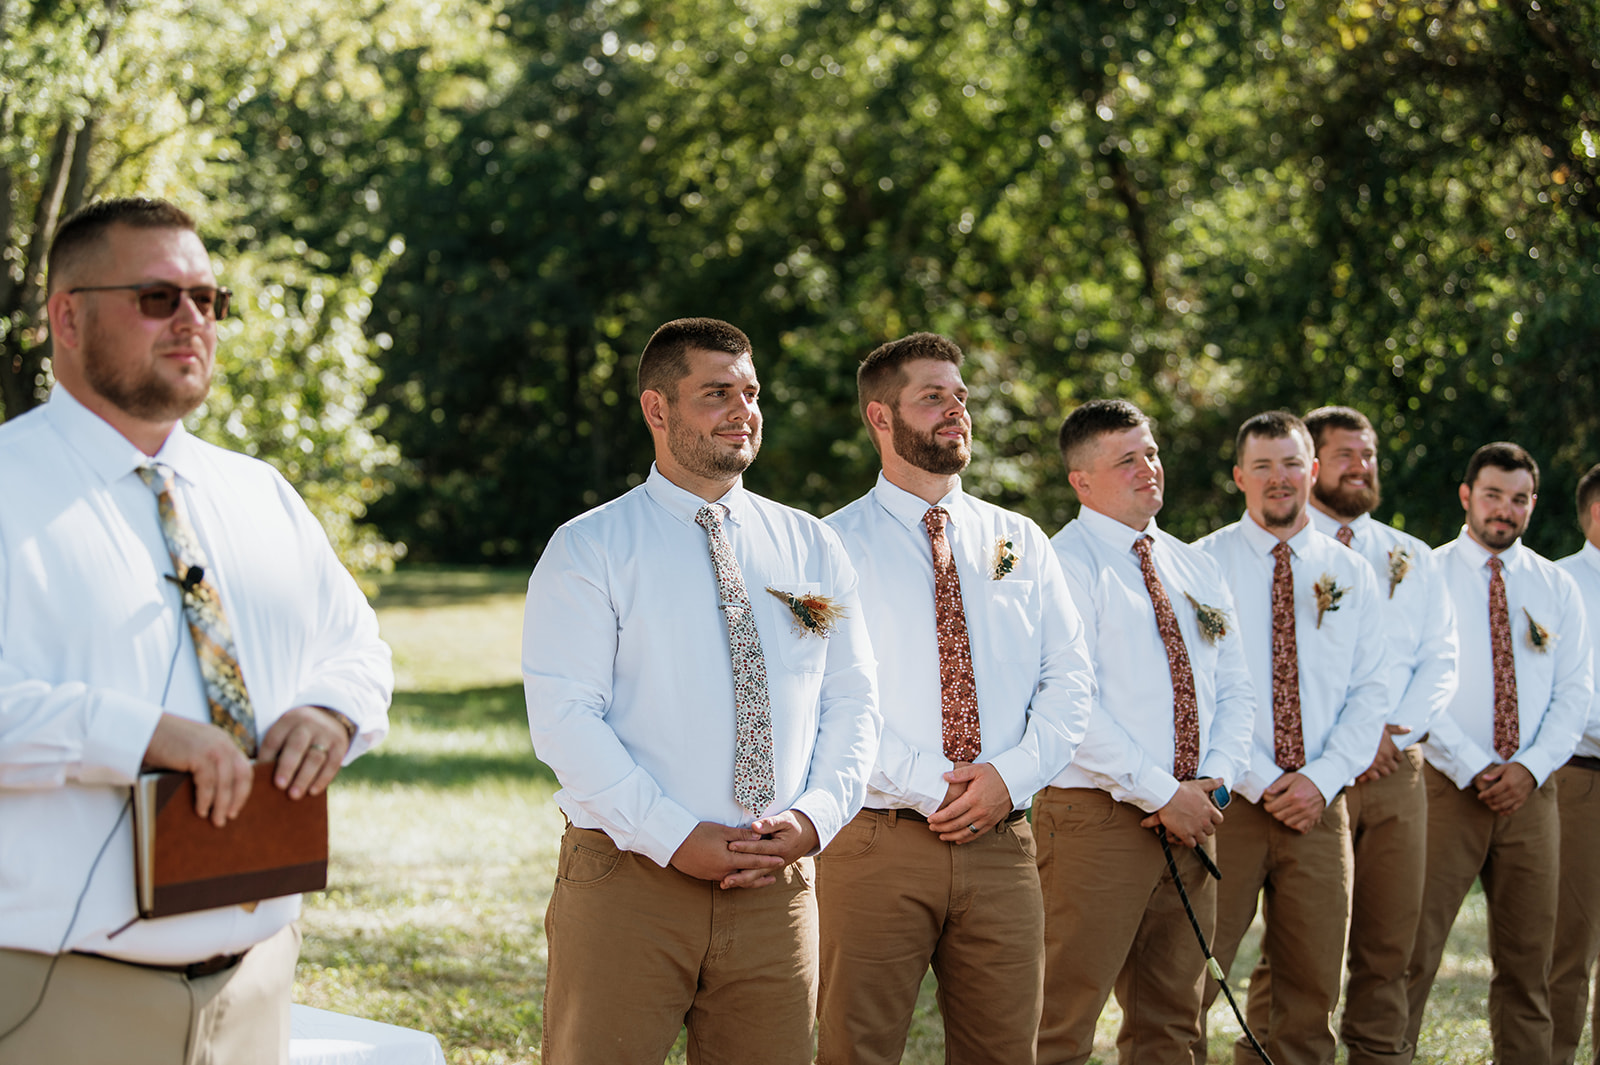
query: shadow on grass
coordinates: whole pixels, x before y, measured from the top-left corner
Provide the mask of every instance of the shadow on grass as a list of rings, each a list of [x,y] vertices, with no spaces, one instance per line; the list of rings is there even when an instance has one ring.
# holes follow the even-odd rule
[[[397,692],[390,713],[391,721],[423,736],[424,744],[429,733],[456,733],[467,731],[520,734],[523,747],[460,750],[458,744],[442,744],[439,753],[378,747],[341,771],[341,779],[380,785],[398,784],[443,787],[461,787],[492,779],[555,782],[554,772],[538,760],[526,738],[527,723],[522,685],[513,684],[450,692]]]
[[[474,599],[505,595],[526,596],[530,569],[507,569],[432,567],[405,567],[393,573],[374,576],[368,579],[375,592],[371,597],[374,608],[420,608],[468,605]]]
[[[531,748],[523,755],[503,755],[456,752],[436,755],[409,753],[382,754],[381,748],[352,763],[341,772],[339,779],[377,785],[399,785],[447,788],[469,786],[489,780],[543,781],[554,784],[556,779],[552,771],[535,757]]]
[[[390,712],[391,721],[422,730],[458,730],[512,726],[525,730],[527,725],[525,696],[522,685],[514,683],[449,692],[433,691],[401,691],[395,693]]]

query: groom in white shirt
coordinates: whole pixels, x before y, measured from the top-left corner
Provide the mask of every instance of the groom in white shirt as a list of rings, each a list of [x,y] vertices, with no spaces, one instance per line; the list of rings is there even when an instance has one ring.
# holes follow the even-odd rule
[[[879,732],[872,658],[852,567],[836,535],[811,517],[748,492],[741,483],[761,444],[760,387],[746,334],[725,322],[697,317],[663,324],[639,358],[640,403],[657,455],[645,484],[563,525],[552,537],[530,578],[523,641],[523,666],[532,744],[563,785],[555,798],[568,819],[546,922],[549,956],[544,1015],[543,1060],[562,1063],[660,1063],[686,1025],[691,1059],[804,1064],[810,1061],[816,997],[816,908],[811,857],[860,809]]]

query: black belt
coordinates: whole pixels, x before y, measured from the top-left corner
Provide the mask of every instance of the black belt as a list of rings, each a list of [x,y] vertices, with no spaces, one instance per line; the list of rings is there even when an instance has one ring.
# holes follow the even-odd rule
[[[89,952],[73,952],[87,956],[144,969],[180,974],[189,979],[196,979],[216,974],[231,969],[243,959],[244,953],[218,955],[201,961],[185,964],[168,964],[137,962]]]
[[[1570,767],[1579,768],[1600,772],[1600,758],[1589,756],[1573,755],[1566,764]]]
[[[880,808],[865,808],[865,812],[894,816],[924,823],[928,823],[928,817],[915,809],[907,808],[884,809]],[[1017,809],[1009,813],[1000,823],[1009,825],[1023,819],[1026,815],[1025,810]]]

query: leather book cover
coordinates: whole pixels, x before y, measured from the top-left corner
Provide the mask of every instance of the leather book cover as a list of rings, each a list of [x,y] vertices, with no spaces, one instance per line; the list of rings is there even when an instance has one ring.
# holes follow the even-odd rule
[[[141,918],[160,917],[321,889],[327,884],[328,829],[326,792],[293,800],[273,783],[274,763],[256,762],[250,795],[241,813],[221,829],[196,815],[194,783],[189,773],[157,772],[142,774],[134,790],[134,831],[137,902]]]

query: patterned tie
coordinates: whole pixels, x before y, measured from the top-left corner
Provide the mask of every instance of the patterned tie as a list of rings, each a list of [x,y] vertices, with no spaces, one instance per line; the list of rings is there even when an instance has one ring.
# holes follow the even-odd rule
[[[1280,542],[1271,551],[1275,558],[1272,591],[1272,685],[1275,762],[1281,768],[1289,772],[1301,769],[1306,763],[1301,715],[1294,607],[1294,592],[1290,562],[1291,550],[1287,543]]]
[[[1174,696],[1174,776],[1181,781],[1194,780],[1198,773],[1199,753],[1199,737],[1197,699],[1189,656],[1174,611],[1154,566],[1152,552],[1154,540],[1148,534],[1134,541],[1133,550],[1138,555],[1145,585],[1153,606],[1159,631],[1166,651]]]
[[[1503,759],[1510,760],[1520,747],[1518,707],[1514,657],[1508,606],[1502,573],[1503,561],[1497,556],[1491,556],[1487,563],[1491,574],[1489,584],[1489,613],[1494,691],[1494,745],[1496,753]]]
[[[156,495],[160,524],[179,583],[183,607],[199,662],[212,723],[227,732],[247,756],[253,758],[258,750],[254,712],[237,659],[231,628],[215,584],[203,577],[209,566],[194,531],[179,505],[174,489],[173,470],[162,463],[137,467],[137,474]]]
[[[935,580],[935,604],[942,701],[942,730],[944,754],[953,762],[974,762],[981,750],[981,738],[973,667],[958,574],[945,532],[947,513],[942,507],[932,507],[925,513],[924,522],[930,540]]]
[[[1349,525],[1345,524],[1341,524],[1335,535],[1339,543],[1348,548],[1352,546],[1354,536],[1353,531]]]
[[[721,506],[706,504],[696,513],[695,522],[705,529],[728,629],[735,694],[736,740],[733,792],[738,805],[758,816],[767,810],[775,796],[770,698],[763,651],[739,563],[723,531]]]

